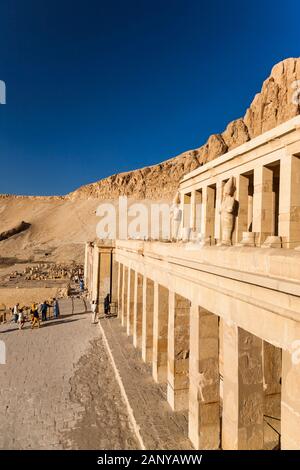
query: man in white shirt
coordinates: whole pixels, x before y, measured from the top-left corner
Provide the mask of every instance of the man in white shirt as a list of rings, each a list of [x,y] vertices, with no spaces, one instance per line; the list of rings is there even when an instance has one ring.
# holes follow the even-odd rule
[[[94,300],[93,300],[91,305],[92,317],[92,323],[95,324],[98,322],[98,318],[96,317],[98,317],[97,306],[97,302]]]

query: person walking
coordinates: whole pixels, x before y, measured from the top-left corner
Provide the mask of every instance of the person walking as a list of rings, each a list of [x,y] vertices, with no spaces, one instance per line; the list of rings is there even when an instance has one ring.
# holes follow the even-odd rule
[[[104,300],[104,313],[108,315],[110,312],[110,294],[107,294]]]
[[[20,309],[18,318],[18,322],[19,330],[23,329],[25,322],[25,307],[24,307]]]
[[[80,291],[83,292],[84,290],[84,280],[81,278],[79,282],[80,286]]]
[[[33,329],[36,325],[39,329],[40,327],[40,320],[38,310],[35,304],[32,304],[30,312],[31,314],[31,318],[32,324],[31,329]]]
[[[15,324],[16,323],[18,322],[19,312],[19,303],[17,303],[14,307],[13,312],[13,316]]]
[[[48,306],[50,309],[51,305],[46,302],[46,300],[41,304],[40,308],[42,317],[42,321],[47,321],[47,314]]]
[[[60,314],[59,306],[58,301],[58,300],[54,298],[53,309],[54,318],[57,319]]]
[[[91,304],[92,318],[92,323],[94,324],[98,323],[98,314],[97,310],[98,305],[96,300],[93,300]]]

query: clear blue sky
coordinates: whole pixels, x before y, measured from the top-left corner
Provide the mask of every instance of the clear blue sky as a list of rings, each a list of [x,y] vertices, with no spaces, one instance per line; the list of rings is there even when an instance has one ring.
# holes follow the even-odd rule
[[[125,0],[121,1],[107,0],[0,0],[0,79],[7,83],[7,105],[0,105],[0,138],[1,180],[0,193],[35,194],[64,194],[81,185],[109,175],[162,161],[188,149],[197,147],[204,143],[210,134],[222,131],[228,122],[243,115],[248,105],[275,63],[287,57],[299,55],[299,18],[300,8],[298,0],[272,1],[211,0],[207,2],[188,0]]]

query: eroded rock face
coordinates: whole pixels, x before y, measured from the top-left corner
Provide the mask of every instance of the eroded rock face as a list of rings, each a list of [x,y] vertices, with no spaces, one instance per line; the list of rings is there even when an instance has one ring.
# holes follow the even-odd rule
[[[279,63],[273,67],[270,77],[264,81],[261,92],[255,96],[244,117],[229,123],[226,129],[220,134],[211,135],[205,144],[197,149],[189,151],[157,165],[125,173],[121,173],[80,188],[68,196],[72,198],[90,198],[113,199],[121,195],[133,196],[137,198],[164,198],[171,199],[178,186],[180,179],[187,173],[207,162],[212,160],[268,130],[300,114],[300,108],[293,98],[297,92],[293,86],[300,77],[300,58],[289,58]]]
[[[295,88],[296,84],[295,82],[300,79],[300,59],[289,58],[275,65],[272,70],[270,77],[263,83],[261,93],[256,95],[251,105],[247,111],[244,118],[244,122],[248,129],[250,138],[254,137],[290,119],[299,114],[299,104],[295,103],[293,97],[297,95]]]
[[[148,198],[164,198],[171,199],[178,186],[180,179],[187,173],[201,165],[212,160],[268,130],[300,114],[300,106],[293,97],[297,97],[296,81],[300,79],[300,58],[289,58],[279,63],[273,67],[270,77],[264,81],[261,92],[255,96],[244,117],[230,122],[222,134],[214,134],[209,137],[206,143],[197,149],[189,151],[157,165],[125,173],[121,173],[80,188],[68,196],[72,198],[88,198],[113,199],[121,195],[133,196],[139,199]]]
[[[240,118],[230,123],[222,134],[222,137],[228,149],[231,150],[241,145],[250,139],[248,129],[242,118]]]

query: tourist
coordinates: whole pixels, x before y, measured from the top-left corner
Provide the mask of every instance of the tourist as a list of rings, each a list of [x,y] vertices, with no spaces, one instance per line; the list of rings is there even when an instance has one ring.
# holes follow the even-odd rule
[[[15,324],[16,323],[18,322],[19,314],[19,303],[17,303],[14,307],[13,312],[13,316]]]
[[[91,305],[92,317],[92,322],[93,324],[97,323],[97,301],[95,300],[93,300]]]
[[[51,305],[46,302],[46,300],[41,304],[40,309],[42,317],[42,321],[47,321],[47,314],[48,306],[50,309]]]
[[[109,314],[110,312],[110,294],[107,294],[104,300],[104,312],[105,314]]]
[[[20,330],[24,328],[23,327],[25,323],[25,307],[24,307],[20,309],[18,319],[18,325]]]
[[[82,279],[81,278],[79,283],[80,285],[80,291],[83,292],[84,290],[84,280]]]
[[[59,307],[58,300],[54,298],[53,308],[54,318],[59,318],[57,317],[61,314],[60,313]]]
[[[30,312],[31,314],[31,320],[32,324],[31,328],[33,329],[36,325],[39,329],[40,325],[40,320],[39,316],[38,309],[37,309],[35,304],[32,304]]]

